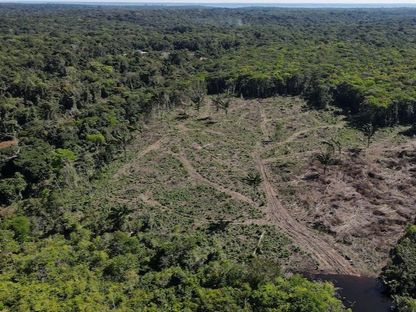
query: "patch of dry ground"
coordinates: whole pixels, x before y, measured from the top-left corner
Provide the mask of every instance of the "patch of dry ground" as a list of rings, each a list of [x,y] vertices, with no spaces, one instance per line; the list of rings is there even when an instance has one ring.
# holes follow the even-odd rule
[[[259,171],[263,180],[262,184],[267,198],[266,215],[270,221],[286,234],[302,249],[309,253],[319,265],[319,269],[323,271],[348,275],[356,275],[360,272],[353,267],[349,261],[338,251],[325,239],[300,222],[297,221],[284,206],[278,198],[275,188],[270,182],[268,177],[270,174],[260,157],[255,156]]]
[[[18,140],[14,139],[13,140],[9,140],[0,142],[0,150],[3,149],[9,148],[9,147],[18,145]]]
[[[353,269],[349,274],[356,272],[369,275],[378,273],[384,265],[390,250],[401,236],[407,224],[412,223],[416,215],[415,206],[416,200],[413,196],[416,190],[415,174],[416,170],[416,140],[401,136],[398,129],[388,129],[380,132],[370,148],[366,148],[362,134],[355,130],[347,128],[344,122],[340,121],[330,125],[321,124],[313,126],[305,125],[303,130],[298,127],[296,122],[291,123],[294,127],[293,132],[283,139],[268,146],[276,155],[262,161],[269,170],[272,183],[271,189],[278,190],[282,193],[281,203],[289,212],[289,216],[313,231],[308,233],[310,246],[332,263],[333,270],[348,272],[348,265],[344,266],[346,260]],[[325,151],[325,145],[321,143],[335,140],[341,143],[341,152],[334,152],[334,165],[323,166],[317,159],[317,155]],[[319,251],[319,242],[312,242],[318,234],[318,240],[328,244],[344,258],[341,264],[325,254],[325,250]],[[328,266],[323,262],[318,260],[321,269],[328,271]]]
[[[379,134],[370,149],[364,149],[365,144],[361,133],[348,127],[342,118],[330,112],[309,111],[303,101],[298,98],[274,98],[265,100],[233,100],[228,113],[215,110],[209,100],[199,112],[188,106],[156,121],[137,138],[131,148],[131,159],[114,173],[106,188],[103,202],[118,202],[132,207],[137,218],[144,214],[155,216],[161,230],[168,230],[176,223],[185,229],[195,229],[201,226],[227,225],[228,229],[220,233],[222,239],[234,240],[234,247],[249,242],[257,255],[263,249],[279,253],[283,240],[263,227],[271,226],[288,237],[296,247],[291,249],[291,255],[283,265],[294,270],[316,269],[328,272],[347,274],[373,274],[381,268],[389,250],[400,236],[404,228],[414,217],[415,168],[416,160],[415,143],[393,132],[386,131]],[[325,146],[322,141],[339,141],[343,150],[334,156],[337,160],[336,164],[324,168],[315,157]],[[245,182],[248,174],[257,172],[261,178],[261,184],[256,187]],[[277,248],[273,249],[273,238]]]
[[[375,143],[368,150],[347,150],[337,156],[339,163],[329,167],[325,170],[321,164],[313,159],[304,166],[303,174],[293,178],[296,183],[296,194],[301,205],[308,208],[308,212],[304,219],[311,226],[328,233],[334,237],[353,261],[362,266],[372,266],[376,271],[382,267],[390,249],[402,234],[405,226],[414,220],[416,199],[414,195],[416,191],[416,147],[415,143],[406,143],[391,149],[390,143]]]

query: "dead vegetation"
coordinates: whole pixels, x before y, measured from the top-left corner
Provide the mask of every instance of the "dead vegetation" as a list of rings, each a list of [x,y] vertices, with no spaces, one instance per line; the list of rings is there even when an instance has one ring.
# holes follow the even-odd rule
[[[109,180],[96,190],[94,195],[89,199],[98,210],[115,203],[127,205],[132,212],[130,220],[138,220],[144,217],[150,220],[154,231],[168,232],[179,228],[184,231],[194,230],[203,231],[218,238],[227,253],[236,257],[255,255],[278,259],[281,265],[292,270],[319,270],[349,274],[373,274],[381,268],[390,248],[400,236],[405,227],[413,218],[416,166],[416,154],[413,141],[398,134],[399,130],[380,132],[371,135],[372,144],[367,148],[368,139],[362,132],[348,127],[343,119],[330,111],[310,111],[300,98],[279,98],[263,100],[227,100],[226,111],[219,110],[217,105],[206,98],[201,107],[186,106],[175,112],[157,117],[130,147],[128,162],[114,169]]]
[[[414,197],[416,186],[414,173],[416,160],[415,145],[407,143],[393,148],[389,148],[390,144],[375,144],[368,149],[362,150],[353,149],[344,151],[340,156],[339,162],[326,170],[321,163],[312,160],[303,168],[305,175],[297,177],[296,190],[296,195],[299,199],[299,204],[309,210],[304,220],[314,227],[333,236],[339,243],[343,245],[350,258],[366,267],[372,267],[377,270],[381,268],[390,249],[402,234],[405,226],[413,221],[415,216],[414,208],[416,201]]]

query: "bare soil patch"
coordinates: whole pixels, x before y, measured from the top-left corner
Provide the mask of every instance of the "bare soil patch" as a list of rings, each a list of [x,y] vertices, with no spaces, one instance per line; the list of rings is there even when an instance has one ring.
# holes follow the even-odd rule
[[[370,271],[378,271],[383,267],[389,251],[394,245],[403,233],[405,226],[414,221],[416,199],[414,195],[416,191],[416,151],[414,143],[408,143],[391,148],[388,144],[376,144],[365,150],[348,150],[339,155],[339,163],[324,169],[323,165],[312,158],[304,167],[301,174],[296,179],[295,193],[299,200],[300,204],[306,208],[308,212],[304,221],[313,227],[334,237],[353,261],[358,265],[366,268]]]
[[[0,150],[3,149],[5,149],[13,146],[17,146],[18,144],[18,140],[14,139],[15,140],[9,140],[0,142]]]
[[[416,142],[398,134],[399,130],[380,132],[369,149],[365,149],[365,139],[359,131],[348,127],[342,117],[328,111],[310,111],[300,98],[283,97],[260,100],[233,99],[227,114],[216,110],[209,99],[200,111],[188,106],[155,119],[144,132],[135,139],[129,150],[130,159],[115,171],[106,185],[91,199],[98,210],[119,203],[127,206],[132,210],[131,221],[145,217],[152,221],[153,230],[167,232],[180,228],[185,231],[202,230],[217,236],[228,251],[236,257],[253,254],[273,258],[290,271],[311,270],[352,275],[377,273],[382,267],[390,249],[401,235],[404,229],[415,218],[416,164]],[[326,167],[316,159],[317,154],[322,153],[325,146],[324,141],[340,141],[341,151],[335,153],[336,162]],[[262,183],[254,186],[247,183],[245,177],[258,173]]]

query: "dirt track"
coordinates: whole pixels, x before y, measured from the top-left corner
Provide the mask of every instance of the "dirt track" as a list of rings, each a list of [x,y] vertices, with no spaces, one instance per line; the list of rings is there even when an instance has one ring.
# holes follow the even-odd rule
[[[254,155],[256,162],[257,168],[262,178],[262,186],[266,196],[267,204],[265,212],[268,219],[287,235],[303,250],[310,254],[319,265],[319,269],[328,273],[334,273],[354,275],[360,274],[339,252],[334,249],[325,241],[320,238],[308,228],[294,219],[290,214],[288,210],[284,208],[278,197],[274,188],[269,181],[267,169],[258,155]]]
[[[256,166],[262,178],[262,185],[267,201],[265,212],[266,217],[265,220],[245,220],[249,223],[273,224],[292,239],[295,244],[310,255],[319,264],[319,270],[329,273],[334,273],[354,275],[360,274],[351,264],[351,263],[336,250],[326,241],[320,237],[305,225],[297,221],[283,205],[278,198],[277,192],[270,182],[267,166],[261,158],[259,153],[263,148],[260,141],[253,155]],[[178,154],[173,154],[182,164],[192,179],[210,186],[218,191],[226,194],[235,200],[247,203],[253,206],[258,207],[257,203],[240,193],[228,189],[207,179],[199,174],[183,152]],[[267,123],[266,115],[261,106],[259,108],[261,120],[260,127],[263,134],[263,139],[268,139],[270,136]],[[310,129],[302,130],[295,133],[283,142],[279,142],[278,145],[290,142],[302,134],[319,129],[320,127]],[[179,124],[178,129],[183,131],[186,127]],[[336,125],[333,127],[340,127],[340,125]]]
[[[136,161],[140,159],[149,153],[156,150],[160,149],[166,142],[166,138],[162,137],[155,142],[145,148],[141,151],[137,153],[134,159]],[[132,163],[127,163],[127,164],[121,167],[113,176],[113,178],[119,178],[123,176],[128,174],[129,171],[132,167]]]
[[[232,229],[241,227],[241,232],[263,226],[290,239],[289,258],[281,257],[280,265],[289,271],[321,270],[328,273],[377,275],[385,264],[389,252],[414,218],[416,183],[416,140],[400,135],[401,128],[377,134],[369,149],[364,146],[363,137],[360,132],[346,126],[344,120],[324,112],[303,112],[303,102],[293,104],[290,98],[273,100],[234,100],[228,113],[216,112],[215,107],[207,105],[202,113],[189,109],[187,119],[178,119],[175,110],[166,118],[149,123],[145,132],[139,133],[128,149],[129,161],[120,158],[119,165],[112,168],[109,186],[96,192],[99,204],[105,199],[112,203],[117,202],[128,205],[136,212],[158,217],[170,214],[184,219],[183,224],[192,228],[218,220],[226,220]],[[322,141],[332,138],[342,140],[342,151],[334,156],[338,163],[324,167],[315,156],[322,151]],[[201,190],[210,195],[220,192],[226,195],[230,210],[223,210],[224,196],[216,196],[218,203],[211,212],[211,202],[200,199],[186,189],[190,186],[209,186]],[[171,205],[161,190],[171,191],[178,189],[191,196],[204,209],[181,211],[190,207],[186,198]],[[280,242],[266,235],[267,244],[261,247],[265,257],[275,258]],[[261,176],[261,185],[249,185],[245,179],[249,173],[257,173]],[[163,230],[177,222],[174,217],[161,221]],[[247,234],[242,243],[258,239],[257,234]],[[278,122],[283,125],[282,132],[275,136],[273,132]],[[204,123],[205,116],[210,116],[211,123]]]
[[[295,141],[299,136],[304,135],[310,132],[320,130],[320,129],[339,128],[343,127],[343,125],[339,124],[335,124],[337,125],[330,125],[314,127],[306,129],[300,130],[296,132],[291,135],[286,139],[282,141],[276,143],[273,147],[280,146]],[[262,126],[262,130],[263,128],[265,126]]]
[[[258,171],[261,175],[263,181],[262,183],[263,189],[266,195],[267,203],[265,212],[267,220],[258,220],[254,223],[252,219],[249,223],[251,224],[255,223],[264,224],[270,223],[275,225],[282,231],[291,238],[296,245],[313,257],[319,265],[319,269],[327,273],[334,273],[354,275],[359,274],[347,260],[334,249],[325,241],[321,239],[306,226],[296,221],[284,207],[279,200],[275,191],[268,178],[267,170],[259,156],[256,154],[254,155]],[[173,154],[182,164],[192,179],[208,185],[220,192],[225,193],[234,199],[257,207],[257,204],[247,197],[237,192],[228,189],[220,185],[210,181],[197,172],[193,166],[183,153],[179,154]]]
[[[319,265],[319,269],[327,273],[335,273],[353,275],[357,275],[360,273],[351,265],[352,264],[336,250],[330,246],[330,244],[321,238],[310,229],[293,218],[289,212],[282,204],[279,199],[275,189],[269,180],[269,175],[267,167],[264,163],[259,154],[263,146],[259,143],[257,148],[253,155],[257,169],[261,175],[263,190],[266,196],[267,203],[265,212],[268,219],[294,241],[301,249],[310,254]],[[268,131],[266,115],[260,104],[259,110],[261,119],[260,126],[264,137],[267,138],[270,136]],[[302,130],[293,134],[286,140],[278,143],[278,145],[287,143],[295,139],[300,135],[320,128],[320,127],[310,129]],[[333,127],[340,127],[338,124]]]
[[[340,165],[330,167],[325,174],[312,156],[320,151],[319,141],[331,135],[332,129],[344,128],[344,122],[341,118],[335,123],[325,122],[313,115],[298,122],[298,111],[288,112],[284,115],[279,114],[274,106],[263,105],[261,101],[241,102],[237,99],[228,115],[222,115],[212,110],[210,114],[216,123],[207,125],[200,121],[201,112],[191,114],[187,120],[172,119],[168,131],[156,123],[152,134],[136,143],[136,156],[116,172],[113,177],[119,180],[128,175],[135,174],[148,165],[144,156],[156,151],[160,154],[169,155],[179,161],[186,172],[185,178],[199,184],[204,184],[217,191],[225,194],[235,201],[245,203],[263,212],[264,217],[250,219],[246,216],[238,220],[229,219],[231,223],[249,225],[272,225],[287,236],[313,260],[302,269],[316,268],[324,272],[355,275],[377,273],[399,233],[412,213],[407,207],[412,207],[409,194],[414,190],[408,182],[413,173],[416,162],[416,156],[409,155],[415,147],[403,145],[399,148],[387,141],[375,144],[359,157],[350,156],[347,147],[338,157],[343,157]],[[260,174],[262,180],[257,197],[242,181],[246,174],[254,170]],[[271,140],[274,124],[278,120],[285,120],[287,136],[280,141]],[[139,198],[149,206],[162,206],[149,195]],[[280,169],[279,158],[284,165],[295,159],[297,167]],[[304,179],[311,171],[318,177],[312,181]],[[402,167],[402,172],[390,173],[398,166]],[[176,179],[169,178],[171,183],[178,183]],[[287,185],[291,187],[292,193],[288,193]],[[201,220],[195,221],[201,223],[205,216],[201,216]],[[312,140],[319,143],[308,144]],[[384,170],[386,166],[394,169]],[[387,239],[384,233],[390,233]]]
[[[244,195],[234,191],[228,189],[220,185],[210,181],[198,173],[183,153],[178,155],[174,154],[182,164],[192,179],[208,185],[220,192],[228,195],[235,200],[243,202],[257,207],[257,204],[249,198]]]

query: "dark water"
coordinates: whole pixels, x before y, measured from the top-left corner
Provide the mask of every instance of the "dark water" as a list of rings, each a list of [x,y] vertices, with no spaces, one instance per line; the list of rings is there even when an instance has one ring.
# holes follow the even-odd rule
[[[312,274],[306,274],[306,276],[312,279],[332,282],[338,289],[338,293],[346,306],[351,308],[353,312],[387,312],[391,311],[392,303],[391,299],[383,294],[383,286],[376,278],[345,275],[321,274],[310,275]]]

